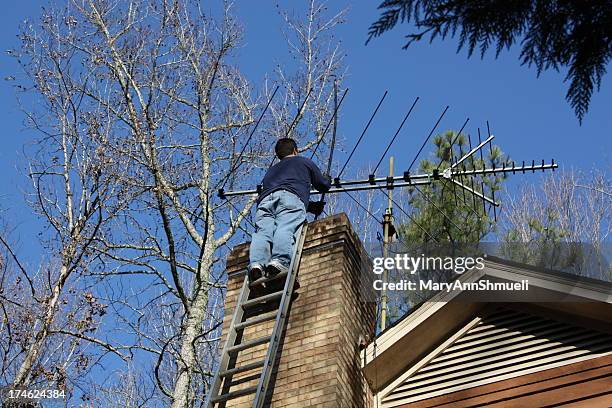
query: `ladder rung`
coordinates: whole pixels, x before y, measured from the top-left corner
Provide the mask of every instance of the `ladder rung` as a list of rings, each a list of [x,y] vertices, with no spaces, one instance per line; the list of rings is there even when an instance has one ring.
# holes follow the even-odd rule
[[[253,369],[263,367],[264,363],[264,361],[262,360],[257,362],[238,367],[231,369],[223,371],[218,375],[221,377],[225,377],[239,373],[252,370]]]
[[[247,388],[235,391],[220,395],[211,399],[211,402],[215,402],[214,403],[226,401],[242,396],[251,394],[256,392],[257,390],[257,386],[253,386]]]
[[[280,337],[286,323],[288,309],[293,296],[286,297],[285,289],[254,298],[249,300],[251,287],[261,285],[267,293],[274,289],[263,284],[274,280],[285,281],[283,287],[288,285],[289,274],[293,283],[292,291],[298,286],[296,277],[308,225],[304,223],[299,229],[299,236],[294,247],[290,265],[290,271],[282,273],[269,277],[263,277],[252,283],[245,277],[233,316],[229,334],[225,344],[220,366],[215,376],[206,404],[207,408],[212,408],[216,403],[220,403],[249,394],[255,394],[253,407],[259,408],[263,407],[270,378],[278,352]],[[222,367],[227,368],[232,354],[259,345],[270,342],[263,360],[221,371]],[[276,319],[271,335],[251,340],[241,344],[234,344],[238,335],[237,331],[272,319]],[[259,378],[258,385],[232,391],[235,385],[247,384]],[[244,314],[247,310],[254,306],[248,319]],[[233,379],[233,374],[245,373],[241,378]],[[223,383],[226,393],[219,395],[220,388]],[[274,308],[274,303],[268,303],[279,300],[278,306]]]
[[[278,311],[274,309],[274,311],[269,312],[248,320],[235,325],[235,329],[238,330],[263,322],[275,319],[277,315]]]
[[[259,380],[261,376],[261,372],[255,372],[257,373],[245,376],[244,376],[234,380],[234,379],[227,385],[228,389],[235,386],[256,380]]]
[[[276,292],[256,298],[247,301],[242,304],[243,309],[245,309],[252,306],[269,301],[270,301],[282,298],[283,290],[280,291]]]
[[[270,336],[266,336],[259,338],[243,343],[236,345],[227,349],[228,353],[234,353],[253,347],[263,344],[265,344],[269,342],[271,338]]]
[[[249,287],[252,287],[260,285],[263,283],[266,283],[275,280],[279,279],[284,278],[288,275],[288,272],[282,272],[270,277],[262,277],[249,284]]]

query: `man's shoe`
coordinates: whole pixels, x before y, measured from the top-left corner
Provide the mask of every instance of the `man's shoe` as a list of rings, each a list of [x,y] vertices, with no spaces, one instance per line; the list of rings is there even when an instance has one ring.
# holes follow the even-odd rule
[[[268,263],[268,264],[265,271],[266,273],[266,277],[269,278],[275,276],[280,273],[287,273],[288,271],[288,267],[284,265],[279,261],[275,259]]]
[[[248,276],[250,284],[251,283],[255,282],[256,280],[262,277],[263,273],[263,269],[261,265],[257,264],[254,264],[249,267],[248,272]]]

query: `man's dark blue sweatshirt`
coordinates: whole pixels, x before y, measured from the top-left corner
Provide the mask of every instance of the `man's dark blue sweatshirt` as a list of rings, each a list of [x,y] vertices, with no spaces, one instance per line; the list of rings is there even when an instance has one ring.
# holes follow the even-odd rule
[[[327,192],[331,186],[331,181],[329,177],[325,177],[313,161],[307,158],[299,156],[290,156],[283,159],[268,170],[263,180],[263,188],[258,198],[258,202],[268,195],[275,191],[282,190],[286,190],[293,193],[299,197],[306,207],[308,206],[310,191],[312,185],[318,192]]]

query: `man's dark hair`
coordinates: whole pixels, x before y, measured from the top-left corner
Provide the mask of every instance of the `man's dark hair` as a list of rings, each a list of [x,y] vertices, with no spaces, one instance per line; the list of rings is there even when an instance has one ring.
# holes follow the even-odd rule
[[[297,149],[297,145],[295,141],[291,138],[282,138],[277,141],[275,148],[275,152],[278,158],[282,159],[291,154]]]

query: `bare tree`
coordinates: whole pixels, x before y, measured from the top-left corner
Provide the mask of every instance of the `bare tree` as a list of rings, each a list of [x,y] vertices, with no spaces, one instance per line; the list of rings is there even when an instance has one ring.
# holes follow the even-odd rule
[[[116,198],[122,193],[117,182],[124,164],[109,154],[110,132],[108,110],[96,103],[89,103],[83,90],[83,84],[91,80],[90,74],[79,69],[74,51],[62,45],[57,25],[71,25],[69,21],[61,21],[51,14],[44,14],[39,31],[31,25],[26,25],[21,35],[22,48],[11,53],[17,57],[24,73],[21,99],[26,115],[26,124],[38,134],[27,148],[28,166],[27,173],[32,185],[27,200],[43,224],[39,236],[44,253],[40,265],[34,265],[19,258],[16,247],[7,234],[0,234],[0,243],[5,251],[3,285],[8,275],[16,280],[3,299],[3,308],[11,308],[11,314],[6,311],[8,342],[3,350],[3,381],[14,386],[30,386],[34,384],[51,384],[66,390],[67,382],[90,368],[93,362],[88,346],[100,347],[102,354],[111,353],[126,359],[121,351],[94,335],[106,307],[82,278],[90,273],[97,263],[94,248],[95,240],[104,235],[110,221],[124,204]],[[18,292],[19,298],[9,298]]]
[[[274,121],[270,131],[275,137],[282,137],[289,134],[299,140],[304,140],[301,151],[307,151],[320,142],[326,143],[323,139],[334,109],[333,103],[333,84],[334,80],[341,84],[345,73],[343,63],[344,55],[339,42],[333,35],[335,28],[344,22],[345,10],[338,11],[329,18],[326,14],[328,6],[324,1],[307,0],[305,13],[280,10],[280,14],[284,24],[283,32],[289,51],[290,57],[297,61],[297,67],[276,66],[275,75],[287,91],[282,102],[273,104],[272,111]],[[320,158],[326,158],[327,149],[317,149],[317,153]],[[296,123],[291,127],[294,119]]]
[[[297,62],[274,71],[259,95],[236,65],[235,53],[242,43],[242,29],[232,15],[231,2],[223,3],[216,19],[195,0],[155,1],[71,0],[65,7],[45,9],[39,22],[23,25],[21,49],[12,51],[24,69],[25,79],[16,86],[26,94],[21,100],[29,124],[42,135],[29,148],[29,175],[33,186],[29,201],[47,225],[41,234],[45,262],[34,269],[20,260],[7,235],[0,235],[4,250],[0,265],[3,320],[0,320],[3,382],[28,386],[42,379],[79,388],[85,405],[106,404],[126,406],[160,403],[184,408],[202,402],[216,359],[222,318],[225,275],[222,260],[233,243],[248,237],[253,198],[222,200],[215,195],[219,188],[238,188],[255,185],[272,160],[271,146],[276,138],[290,134],[301,142],[304,152],[320,143],[319,158],[327,154],[324,130],[332,115],[332,79],[342,80],[342,54],[331,33],[344,17],[342,12],[328,18],[324,4],[309,0],[303,17],[281,12],[289,52]],[[98,384],[88,376],[109,354],[124,362],[123,381]],[[255,122],[277,83],[282,88],[256,133]],[[113,397],[112,390],[121,388],[122,392]]]
[[[253,186],[272,160],[270,146],[275,138],[291,133],[307,150],[323,140],[325,126],[331,117],[332,77],[341,78],[341,53],[330,33],[342,20],[342,12],[326,19],[325,6],[310,0],[303,20],[283,13],[290,52],[298,59],[294,67],[279,69],[269,80],[284,86],[272,106],[272,114],[253,135],[255,120],[274,86],[265,87],[259,98],[232,58],[242,42],[242,31],[231,11],[231,3],[225,2],[216,19],[196,1],[147,1],[73,0],[64,8],[44,12],[41,25],[24,28],[22,59],[37,62],[26,66],[39,93],[52,103],[44,109],[59,125],[47,133],[63,153],[55,159],[57,147],[40,146],[37,153],[48,158],[31,170],[40,197],[36,207],[57,231],[58,257],[59,270],[52,302],[57,303],[67,277],[78,271],[94,289],[89,296],[102,312],[112,315],[112,328],[95,317],[85,333],[50,328],[54,314],[42,317],[40,342],[52,332],[74,337],[152,369],[159,399],[172,403],[173,408],[192,406],[204,398],[217,353],[224,292],[223,258],[232,243],[247,236],[253,198],[219,200],[216,189]],[[46,189],[40,180],[54,179],[63,195]],[[33,363],[27,362],[17,378],[26,378]],[[31,113],[28,118],[41,129],[39,116]],[[38,356],[33,350],[24,361],[35,361]],[[97,328],[104,338],[89,334]]]
[[[95,408],[99,407],[112,408],[135,408],[163,406],[155,396],[156,392],[154,384],[151,380],[151,374],[147,368],[143,369],[136,366],[130,362],[122,369],[114,371],[113,375],[106,378],[89,378],[88,393],[82,400],[80,407],[85,408]]]
[[[611,279],[609,265],[602,264],[596,265],[609,244],[611,229],[610,221],[612,214],[612,184],[604,172],[596,171],[586,174],[573,170],[568,170],[544,177],[543,181],[539,186],[529,185],[522,188],[517,195],[509,194],[501,226],[501,236],[507,244],[506,253],[520,261],[540,263],[544,266],[559,268],[571,267],[572,272]]]

